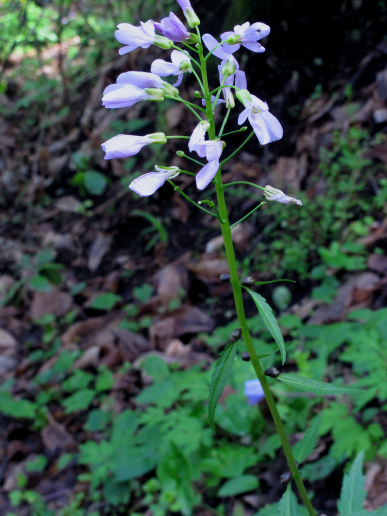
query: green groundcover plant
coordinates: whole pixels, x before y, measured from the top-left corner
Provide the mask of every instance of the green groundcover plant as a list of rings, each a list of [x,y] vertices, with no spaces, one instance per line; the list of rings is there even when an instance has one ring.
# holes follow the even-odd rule
[[[242,293],[247,292],[254,302],[266,328],[278,346],[282,363],[286,361],[286,346],[278,323],[268,302],[252,288],[260,284],[251,277],[239,278],[230,230],[261,207],[262,201],[242,219],[230,224],[225,195],[228,187],[235,185],[253,186],[262,190],[266,200],[292,205],[287,209],[298,210],[302,203],[272,186],[261,187],[252,183],[238,181],[224,184],[222,180],[222,167],[256,135],[261,146],[282,139],[283,131],[280,122],[270,113],[268,105],[247,90],[246,77],[234,56],[241,46],[259,54],[266,50],[259,41],[270,33],[270,29],[264,22],[246,23],[222,34],[220,42],[209,34],[202,35],[199,28],[200,21],[188,0],[178,0],[191,33],[173,12],[159,23],[150,20],[137,27],[127,23],[120,23],[114,37],[124,46],[118,51],[122,55],[141,47],[146,48],[155,45],[166,50],[172,49],[170,62],[158,59],[152,63],[150,72],[129,71],[120,75],[116,83],[105,88],[102,101],[106,109],[129,107],[140,101],[161,102],[167,98],[184,104],[199,121],[190,137],[154,133],[142,136],[120,134],[101,144],[107,159],[128,158],[136,154],[146,145],[165,144],[168,139],[179,138],[188,140],[189,156],[181,150],[177,154],[200,167],[198,172],[183,170],[177,166],[155,165],[155,170],[133,180],[128,188],[141,196],[151,196],[167,182],[189,202],[219,221],[230,274],[221,275],[220,281],[231,283],[239,325],[231,333],[228,344],[221,354],[214,368],[209,388],[208,417],[212,430],[216,432],[215,413],[218,401],[233,368],[238,342],[242,337],[247,350],[244,358],[252,363],[257,379],[246,382],[246,394],[250,403],[255,404],[264,397],[267,403],[289,466],[289,472],[283,475],[282,482],[289,484],[276,509],[282,515],[317,514],[305,488],[297,461],[301,462],[313,451],[318,433],[319,418],[315,419],[302,440],[292,450],[267,378],[273,378],[284,385],[319,396],[348,394],[364,396],[363,391],[338,382],[330,383],[293,373],[280,373],[275,367],[263,368],[261,360],[268,356],[257,353],[245,314]],[[179,497],[170,508],[188,514],[190,505],[194,504],[195,493],[190,490],[188,479],[188,464],[176,444],[171,444],[165,461],[158,465],[160,480],[165,479],[164,492],[167,501],[172,478],[179,470]],[[344,480],[338,508],[342,516],[363,514],[364,480],[361,471],[363,456],[360,452]],[[239,126],[249,121],[252,131],[236,151],[222,158],[226,143],[224,139],[236,133],[248,130],[247,126],[224,133],[231,109],[236,107],[234,94],[244,108],[238,119]],[[187,174],[195,177],[197,189],[204,190],[210,183],[215,186],[216,200],[203,200],[198,204],[184,193],[174,181],[181,174]],[[219,492],[220,497],[229,492],[237,493],[255,489],[259,484],[253,475],[242,475],[231,485],[225,484]],[[193,73],[199,83],[192,103],[179,96],[178,87],[187,73]],[[218,59],[219,85],[210,91],[207,73],[207,63],[210,58]],[[227,111],[218,129],[215,123],[214,112],[223,103]],[[299,507],[291,487],[291,478],[295,482],[304,507]],[[144,458],[139,445],[131,459],[144,466]],[[155,453],[150,453],[146,471],[155,467]],[[91,445],[82,453],[103,457]],[[176,75],[177,79],[173,85],[162,78]],[[126,471],[124,459],[118,470],[116,475]],[[105,444],[104,455],[109,457],[109,443]],[[103,460],[98,468],[106,469],[108,462]],[[136,423],[130,420],[124,424],[129,428]],[[201,160],[191,157],[194,152]]]

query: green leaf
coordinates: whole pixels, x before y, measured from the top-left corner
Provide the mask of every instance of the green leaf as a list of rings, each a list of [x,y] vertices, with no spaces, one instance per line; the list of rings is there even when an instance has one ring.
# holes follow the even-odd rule
[[[49,282],[47,278],[46,277],[41,275],[37,275],[37,276],[32,277],[30,281],[29,282],[30,287],[34,290],[38,291],[39,292],[49,292],[51,291],[51,287]]]
[[[106,179],[104,175],[98,172],[94,171],[85,172],[83,178],[85,187],[90,194],[95,195],[101,195],[104,191],[106,187],[107,183]]]
[[[321,412],[315,419],[313,423],[309,428],[302,439],[293,447],[293,453],[295,460],[301,463],[311,454],[317,443],[318,435],[318,429],[322,416]]]
[[[319,395],[323,395],[325,394],[330,395],[349,394],[353,394],[362,393],[363,391],[356,389],[344,387],[340,387],[335,385],[303,377],[297,374],[291,373],[283,373],[277,379],[302,391],[310,392]]]
[[[215,434],[215,410],[220,396],[230,374],[236,352],[236,348],[235,343],[230,343],[221,354],[215,366],[211,379],[209,390],[208,412],[209,422],[212,429]]]
[[[27,418],[32,419],[36,417],[36,405],[28,400],[20,399],[15,399],[9,392],[0,392],[0,413],[9,416],[17,418]]]
[[[94,398],[95,394],[94,390],[90,389],[83,389],[66,398],[63,402],[63,405],[65,408],[66,413],[69,413],[87,409]]]
[[[249,492],[257,489],[259,485],[259,482],[256,476],[252,475],[241,475],[233,478],[224,483],[217,493],[217,496],[222,497],[234,496],[243,493]]]
[[[340,498],[337,504],[340,516],[349,516],[362,510],[366,496],[366,492],[364,488],[365,484],[365,477],[362,473],[363,460],[364,456],[364,452],[362,450],[355,459],[348,474],[344,475]]]
[[[107,311],[111,311],[118,302],[122,300],[121,296],[120,296],[110,292],[98,295],[91,303],[91,308],[101,310]]]
[[[284,340],[278,324],[274,316],[271,307],[267,303],[265,299],[257,293],[251,290],[244,286],[245,289],[251,296],[256,305],[260,315],[266,327],[274,339],[277,344],[279,348],[281,353],[282,363],[284,363],[286,359],[286,353]]]
[[[37,455],[35,458],[26,462],[25,467],[26,471],[33,472],[39,472],[44,470],[48,462],[45,456],[41,455]]]
[[[291,484],[289,483],[286,490],[281,499],[279,503],[279,516],[299,516],[298,504],[295,496],[291,489]]]

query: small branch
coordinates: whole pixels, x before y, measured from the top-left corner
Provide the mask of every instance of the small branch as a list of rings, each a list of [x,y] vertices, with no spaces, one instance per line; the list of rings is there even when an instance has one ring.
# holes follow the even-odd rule
[[[254,131],[252,131],[252,132],[240,146],[236,151],[235,151],[227,158],[222,162],[221,162],[220,166],[222,166],[226,163],[243,148],[248,142],[254,134]]]
[[[231,228],[232,229],[247,218],[264,204],[266,203],[264,202],[262,202],[252,210],[246,215],[238,221],[230,226]]]
[[[184,154],[184,158],[185,158],[192,161],[193,162],[201,166],[202,168],[205,164],[202,163],[197,160],[196,160],[193,158],[192,158],[186,154]]]
[[[206,113],[206,110],[203,108],[187,101],[183,99],[179,96],[176,97],[176,101],[177,100],[185,104],[185,105],[190,106],[203,112]]]
[[[263,191],[265,190],[265,188],[250,182],[241,181],[238,181],[229,183],[223,185],[224,188],[234,185],[243,184],[252,186],[259,189]]]
[[[225,75],[220,86],[218,89],[220,91],[218,91],[215,99],[213,103],[212,104],[212,110],[213,112],[215,108],[219,99],[220,95],[221,92],[227,78]],[[209,95],[209,98],[211,98],[211,92]]]
[[[171,136],[166,136],[167,141],[169,139],[190,139],[190,137],[186,136],[175,135]]]
[[[178,97],[177,97],[166,95],[165,94],[165,98],[172,99],[170,100],[175,100],[181,102],[183,102],[186,106],[195,116],[198,120],[202,121],[202,119],[198,113],[187,103],[181,99],[180,101]]]
[[[191,203],[201,210],[208,214],[209,214],[218,218],[218,216],[214,213],[207,210],[201,206],[199,205],[188,196],[176,185],[170,179],[166,180],[173,186],[174,190],[178,192],[186,199]]]
[[[223,131],[228,119],[231,109],[231,107],[228,107],[227,112],[223,121],[220,131],[218,135],[219,139],[222,135]]]
[[[192,69],[192,72],[195,76],[198,82],[204,96],[204,88],[201,80],[200,79],[199,75],[196,73],[194,69]]]
[[[232,132],[225,133],[222,135],[223,137],[233,134],[241,132],[245,132],[247,130],[247,126],[243,126],[241,129],[234,131],[230,131]]]

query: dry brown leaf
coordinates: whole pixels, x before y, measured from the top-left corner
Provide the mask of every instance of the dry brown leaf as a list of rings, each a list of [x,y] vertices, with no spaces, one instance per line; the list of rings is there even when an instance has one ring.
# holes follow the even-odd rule
[[[62,197],[56,201],[55,206],[59,211],[71,213],[77,213],[81,207],[81,203],[78,199],[73,196],[65,196],[63,197]]]
[[[208,283],[215,283],[219,282],[219,276],[224,273],[229,273],[228,265],[226,260],[219,258],[205,258],[202,254],[202,259],[196,263],[192,263],[188,265],[188,269],[195,273],[203,282]]]
[[[99,233],[95,239],[89,250],[88,261],[87,267],[93,272],[98,268],[103,258],[106,254],[110,250],[112,242],[112,236]]]
[[[18,345],[17,341],[13,335],[4,329],[0,328],[0,354],[7,357],[14,357],[17,351],[17,345]]]
[[[150,344],[148,340],[140,334],[131,332],[128,330],[120,328],[115,328],[113,332],[118,341],[118,347],[120,351],[121,357],[123,361],[132,362],[141,354],[149,350],[150,348]]]
[[[84,369],[90,367],[97,367],[99,364],[100,350],[100,346],[90,346],[74,364],[74,369]]]
[[[72,297],[68,294],[60,291],[57,287],[51,286],[51,292],[34,292],[30,310],[30,318],[33,320],[41,318],[45,314],[52,314],[58,317],[64,316],[65,314],[69,312],[73,305]]]
[[[368,258],[367,264],[369,269],[377,272],[383,274],[387,273],[387,256],[383,255],[375,254],[371,254]]]
[[[54,418],[50,415],[48,415],[49,424],[42,430],[41,434],[43,442],[46,448],[52,452],[59,450],[64,450],[71,451],[76,449],[76,443],[71,435],[67,431],[64,425],[61,424],[54,420]]]

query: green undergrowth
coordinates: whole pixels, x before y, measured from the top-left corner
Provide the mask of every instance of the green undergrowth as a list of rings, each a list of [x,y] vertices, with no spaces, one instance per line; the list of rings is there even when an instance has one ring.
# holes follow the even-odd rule
[[[34,431],[41,431],[47,424],[46,414],[60,408],[67,414],[74,414],[81,423],[85,437],[75,453],[66,453],[55,459],[42,455],[25,464],[18,480],[18,488],[9,494],[16,513],[23,506],[30,506],[33,516],[67,515],[70,506],[58,513],[50,511],[37,493],[28,487],[30,471],[63,470],[70,465],[78,464],[78,481],[85,486],[87,496],[75,499],[71,508],[81,516],[103,514],[98,511],[90,512],[95,504],[103,501],[116,510],[130,506],[133,514],[149,507],[155,516],[163,516],[173,511],[188,516],[194,509],[207,504],[223,516],[227,498],[262,490],[258,476],[276,460],[281,445],[262,401],[260,407],[248,405],[244,393],[244,382],[255,377],[251,364],[240,360],[244,344],[240,341],[228,385],[216,409],[216,435],[210,428],[207,416],[208,389],[212,370],[202,363],[183,371],[177,363],[168,366],[160,357],[149,355],[139,365],[147,384],[118,415],[114,410],[114,374],[103,366],[94,372],[75,369],[74,363],[81,353],[77,351],[57,351],[57,359],[51,367],[30,380],[37,394],[24,399],[10,395],[12,382],[3,383],[0,393],[0,409],[3,415],[21,420]],[[279,323],[287,331],[286,348],[294,360],[286,362],[281,371],[298,371],[302,376],[363,389],[363,394],[321,397],[298,391],[274,379],[270,379],[287,432],[293,436],[312,428],[316,435],[311,450],[297,451],[302,475],[313,492],[314,483],[325,478],[363,451],[366,461],[387,457],[384,431],[387,394],[386,351],[382,341],[387,331],[387,308],[376,311],[365,309],[350,313],[346,321],[324,326],[306,325],[294,315],[282,315]],[[269,355],[261,361],[264,367],[281,366],[279,354],[259,316],[248,321],[254,335],[254,345],[259,355]],[[200,338],[217,353],[225,344],[231,331],[237,326],[233,323]],[[131,364],[124,364],[116,374],[130,374]],[[318,440],[321,450],[316,456],[310,454]],[[48,333],[53,321],[40,321]],[[32,360],[42,359],[31,352]]]
[[[295,275],[299,278],[306,279],[312,268],[320,263],[323,249],[329,247],[334,242],[350,244],[358,241],[369,233],[369,229],[377,218],[382,217],[386,206],[387,197],[386,166],[381,164],[373,164],[372,160],[364,157],[371,148],[386,139],[381,133],[372,138],[367,128],[351,127],[345,134],[334,133],[331,148],[321,148],[317,174],[313,176],[308,185],[309,196],[302,192],[286,192],[300,198],[303,203],[303,208],[291,205],[285,207],[278,203],[268,203],[263,211],[258,210],[252,216],[257,226],[263,228],[258,241],[254,242],[249,253],[240,264],[247,271],[269,271],[274,276]],[[238,197],[238,188],[234,187],[234,194]],[[239,188],[239,195],[245,194]]]

